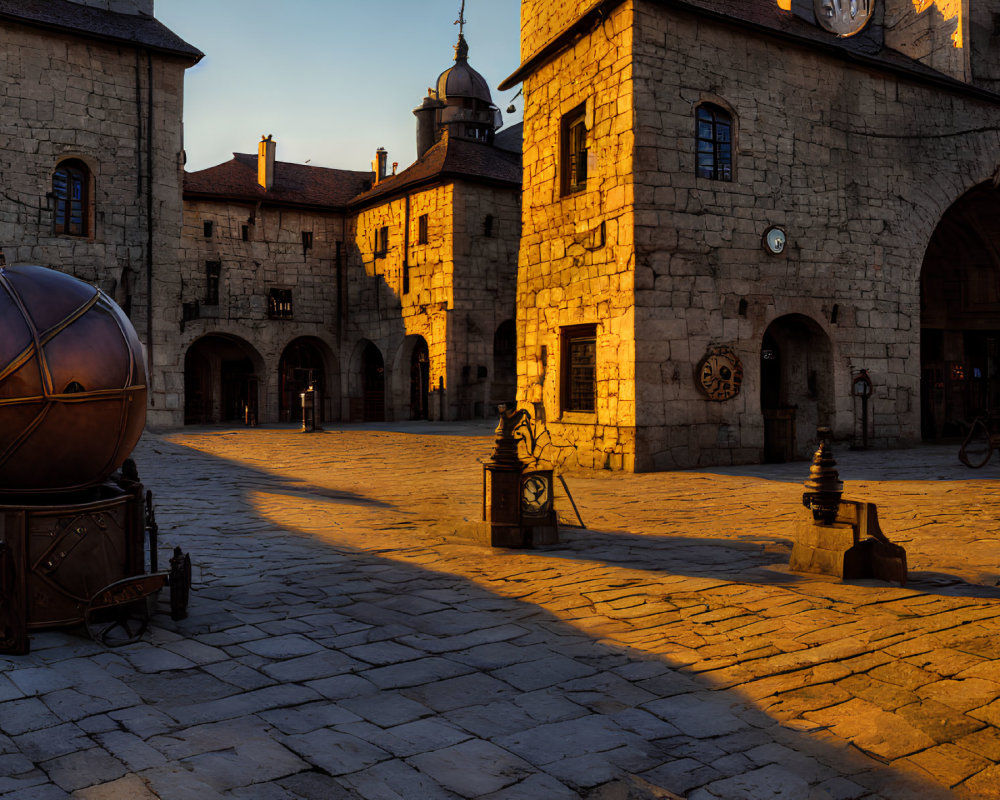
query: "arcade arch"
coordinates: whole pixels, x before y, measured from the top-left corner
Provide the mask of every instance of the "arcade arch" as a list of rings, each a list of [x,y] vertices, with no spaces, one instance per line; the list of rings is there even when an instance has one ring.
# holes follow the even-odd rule
[[[206,334],[191,344],[185,354],[185,395],[184,424],[206,424],[232,422],[256,423],[260,404],[260,387],[263,383],[264,367],[263,359],[254,347],[239,337],[223,334]]]
[[[939,440],[963,435],[975,417],[1000,410],[1000,225],[1000,194],[990,182],[974,188],[961,197],[945,212],[931,237],[922,265],[920,281],[921,309],[921,431],[924,440]]]
[[[817,427],[832,425],[835,405],[833,351],[829,337],[819,324],[804,314],[788,314],[771,322],[764,334],[761,347],[760,400],[764,424],[764,461],[781,462],[808,458]]]
[[[320,404],[318,418],[320,423],[339,419],[340,398],[339,373],[336,356],[322,340],[314,337],[300,337],[291,341],[285,348],[279,361],[278,379],[279,417],[284,422],[301,421],[301,394],[313,383],[320,394]]]

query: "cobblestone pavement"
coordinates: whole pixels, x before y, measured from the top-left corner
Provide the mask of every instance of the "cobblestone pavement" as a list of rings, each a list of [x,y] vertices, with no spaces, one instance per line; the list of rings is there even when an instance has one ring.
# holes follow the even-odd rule
[[[481,465],[492,447],[485,424],[346,426],[310,436],[285,429],[198,429],[144,438],[136,454],[142,476],[156,495],[162,550],[177,544],[194,555],[196,580],[189,619],[176,624],[160,614],[145,642],[105,651],[76,631],[35,633],[28,657],[0,657],[0,798],[146,800],[393,798],[533,798],[847,799],[1000,798],[1000,652],[998,464],[973,472],[958,464],[953,447],[882,453],[836,452],[848,498],[878,501],[883,530],[908,551],[912,580],[905,589],[882,583],[795,576],[785,569],[807,464],[636,475],[604,473],[566,476],[587,529],[563,528],[561,544],[532,551],[494,551],[476,544],[460,521],[480,515]],[[564,495],[558,493],[560,514],[573,519]]]

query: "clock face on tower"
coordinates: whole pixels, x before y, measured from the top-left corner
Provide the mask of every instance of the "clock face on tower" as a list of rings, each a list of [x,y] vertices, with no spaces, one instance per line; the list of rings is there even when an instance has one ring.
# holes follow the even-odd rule
[[[824,29],[841,37],[848,37],[858,33],[865,27],[874,13],[876,0],[814,0],[814,9],[817,21]]]
[[[733,398],[739,393],[743,375],[742,365],[735,353],[725,347],[717,347],[709,350],[698,366],[697,377],[700,387],[711,400],[723,401]]]

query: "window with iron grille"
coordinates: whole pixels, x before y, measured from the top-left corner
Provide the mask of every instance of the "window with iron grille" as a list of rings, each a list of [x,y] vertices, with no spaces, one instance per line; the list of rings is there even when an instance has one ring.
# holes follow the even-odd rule
[[[732,181],[732,116],[720,107],[708,104],[698,106],[696,117],[697,175],[704,178],[725,181]]]
[[[562,329],[561,379],[562,411],[592,413],[596,408],[596,324],[567,327]]]
[[[221,273],[221,261],[206,261],[205,265],[206,273],[206,290],[203,304],[207,306],[214,306],[219,304],[219,289]]]
[[[417,243],[421,245],[426,245],[428,242],[428,214],[419,215],[418,222],[418,239]]]
[[[53,174],[52,185],[52,193],[54,205],[54,233],[75,236],[88,236],[88,216],[90,173],[86,164],[76,158],[60,162]]]
[[[268,316],[272,319],[293,319],[292,291],[288,289],[270,288],[268,296]]]
[[[568,194],[585,189],[587,178],[587,131],[585,123],[585,105],[581,105],[563,117],[561,125],[561,152],[562,194]]]

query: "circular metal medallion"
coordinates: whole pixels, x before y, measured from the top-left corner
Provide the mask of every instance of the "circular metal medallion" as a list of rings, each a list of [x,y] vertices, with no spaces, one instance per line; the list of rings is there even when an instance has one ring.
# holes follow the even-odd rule
[[[814,10],[817,21],[824,29],[841,37],[848,37],[859,33],[868,23],[874,13],[876,0],[814,0]]]
[[[716,347],[709,350],[699,364],[697,374],[699,386],[712,401],[723,401],[733,398],[739,393],[743,375],[743,368],[739,359],[733,351],[724,347]]]
[[[522,487],[522,510],[529,514],[539,514],[548,510],[551,500],[551,490],[550,483],[542,475],[530,474],[525,477]]]

